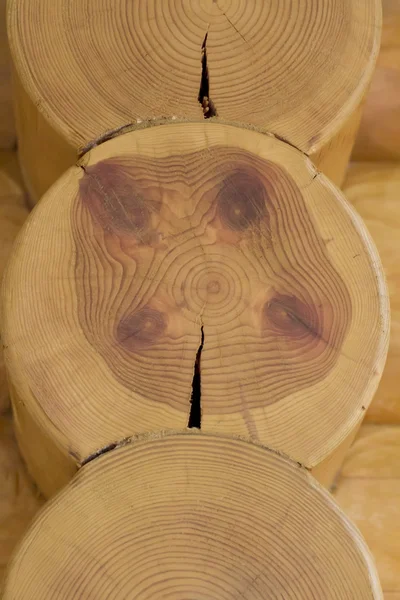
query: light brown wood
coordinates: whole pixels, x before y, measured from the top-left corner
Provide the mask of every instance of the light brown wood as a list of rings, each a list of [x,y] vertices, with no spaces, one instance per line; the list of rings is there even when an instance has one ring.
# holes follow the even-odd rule
[[[14,557],[6,582],[4,600],[69,600],[73,598],[104,600],[153,600],[169,598],[176,600],[198,597],[224,600],[241,598],[245,600],[267,598],[370,600],[383,598],[373,561],[359,533],[340,511],[332,499],[304,469],[268,450],[240,440],[205,434],[182,433],[139,440],[109,452],[83,467],[68,487],[51,502],[39,516]]]
[[[361,425],[361,421],[336,449],[326,458],[312,470],[313,475],[323,486],[327,487],[332,491],[336,488],[337,482],[341,472],[341,468],[345,459],[357,436]]]
[[[400,596],[400,513],[399,506],[400,484],[400,426],[364,425],[346,460],[335,497],[348,516],[359,526],[375,558],[384,593],[385,600],[397,600]]]
[[[399,100],[400,94],[400,0],[383,0],[383,16],[382,45],[376,71],[367,98],[359,132],[356,142],[353,156],[354,160],[368,160],[377,161],[400,160],[400,104]]]
[[[89,151],[81,165],[70,169],[52,188],[32,214],[16,245],[3,288],[3,337],[21,448],[33,474],[46,496],[56,490],[87,457],[124,437],[160,429],[181,429],[192,425],[205,431],[230,433],[262,441],[313,470],[346,441],[361,421],[377,387],[386,357],[389,330],[387,294],[378,257],[363,224],[338,190],[296,149],[270,136],[208,122],[158,126],[122,135]],[[196,402],[190,403],[194,387]]]
[[[15,146],[16,138],[13,114],[11,76],[11,64],[8,45],[6,27],[6,0],[0,0],[0,149],[10,149]]]
[[[0,421],[0,594],[2,590],[6,568],[14,548],[26,531],[34,515],[43,503],[36,488],[28,476],[19,454],[13,431],[11,420],[10,416],[1,416]]]
[[[18,136],[18,154],[25,185],[28,191],[28,200],[30,207],[34,206],[43,194],[64,172],[68,168],[76,162],[76,153],[48,123],[35,106],[20,83],[18,77],[14,71],[14,98],[16,105],[16,128]]]
[[[9,151],[0,151],[0,284],[5,266],[8,260],[15,237],[26,218],[28,214],[28,210],[26,204],[26,196],[22,186],[21,177],[18,168],[16,154]],[[0,414],[6,409],[9,404],[9,395],[3,357],[3,349],[1,346],[0,351]]]
[[[387,161],[400,159],[400,104],[399,100],[400,92],[400,48],[392,48],[381,51],[378,65],[365,106],[359,132],[354,149],[353,160]]]
[[[386,48],[395,46],[400,47],[399,31],[400,29],[400,4],[399,0],[382,0],[383,14],[383,23],[381,44],[382,48]]]
[[[10,0],[9,5],[9,35],[15,66],[25,94],[17,90],[16,101],[23,168],[35,202],[59,175],[59,155],[64,159],[63,170],[73,164],[72,157],[110,131],[128,124],[164,118],[190,120],[212,117],[222,121],[248,125],[277,135],[311,156],[337,184],[341,183],[349,154],[353,146],[359,106],[370,82],[378,53],[381,27],[381,0],[274,0],[267,2],[263,0],[141,0],[133,4],[127,0],[84,0],[71,6],[64,0],[36,0],[34,8],[30,0]],[[31,108],[41,113],[30,121]],[[46,142],[40,135],[45,128]]]
[[[348,119],[345,124],[333,138],[320,150],[311,156],[312,160],[319,170],[325,174],[331,180],[341,188],[345,179],[349,162],[355,139],[359,129],[360,122],[364,107],[364,102],[361,102]]]
[[[400,423],[400,399],[399,376],[400,352],[400,237],[399,233],[400,215],[400,165],[392,165],[361,163],[350,168],[344,188],[346,195],[364,220],[376,244],[382,260],[388,284],[391,308],[391,332],[388,358],[383,376],[376,395],[367,415],[368,421],[386,423]]]

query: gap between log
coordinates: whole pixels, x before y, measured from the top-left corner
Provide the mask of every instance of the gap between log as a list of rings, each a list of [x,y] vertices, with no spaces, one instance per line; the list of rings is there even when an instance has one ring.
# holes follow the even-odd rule
[[[150,431],[126,437],[116,442],[111,443],[94,452],[88,456],[81,462],[77,464],[78,470],[99,457],[112,451],[136,442],[156,440],[176,435],[205,435],[200,430],[190,431],[188,429],[170,430],[166,430]],[[312,472],[312,468],[296,460],[279,450],[261,443],[257,440],[248,438],[232,433],[228,435],[222,432],[213,432],[212,436],[217,438],[232,439],[259,447],[280,457],[299,467],[302,471]],[[76,459],[76,455],[70,451],[69,454]]]
[[[79,467],[82,467],[100,456],[109,452],[115,449],[126,445],[132,441],[132,437],[128,437],[123,439],[118,442],[111,443],[88,456],[82,461]]]

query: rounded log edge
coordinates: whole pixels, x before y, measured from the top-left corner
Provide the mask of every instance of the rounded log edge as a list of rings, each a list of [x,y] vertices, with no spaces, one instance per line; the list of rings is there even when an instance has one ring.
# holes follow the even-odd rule
[[[21,163],[35,202],[60,175],[59,165],[65,171],[83,148],[122,126],[162,118],[195,121],[203,117],[250,126],[284,139],[310,156],[317,166],[338,185],[342,183],[360,117],[360,107],[370,82],[379,50],[382,14],[380,0],[326,0],[322,5],[317,1],[252,0],[244,4],[241,0],[177,0],[166,5],[163,0],[141,1],[132,6],[124,0],[95,2],[87,0],[68,10],[64,0],[37,0],[34,12],[29,0],[10,0],[8,11],[8,28],[11,50],[18,80],[15,96]]]
[[[2,280],[4,270],[10,255],[16,235],[24,222],[28,214],[28,209],[26,205],[26,196],[23,186],[18,168],[15,152],[4,150],[0,150],[0,238],[1,242],[0,251],[0,285]],[[0,415],[4,413],[9,406],[9,391],[3,357],[3,349],[1,346],[0,351]]]
[[[391,312],[391,326],[389,350],[384,372],[372,404],[369,408],[366,418],[370,423],[389,424],[400,424],[400,391],[398,385],[398,368],[400,357],[400,295],[399,291],[400,273],[400,239],[398,229],[400,221],[400,205],[398,200],[400,193],[400,163],[354,163],[349,170],[345,185],[345,195],[363,219],[377,246],[384,268],[388,287]]]
[[[365,226],[339,191],[299,151],[272,137],[234,127],[206,123],[165,125],[125,134],[92,149],[78,165],[61,177],[31,214],[17,242],[5,276],[2,299],[3,309],[2,334],[20,445],[33,476],[46,496],[55,492],[90,455],[126,437],[152,430],[193,428],[234,434],[257,440],[284,453],[310,469],[322,467],[321,480],[331,479],[339,464],[332,457],[360,424],[380,379],[388,347],[389,311],[382,266]]]
[[[93,598],[97,600],[131,598],[141,600],[171,597],[177,600],[195,596],[221,599],[281,597],[297,599],[318,598],[352,600],[383,600],[380,584],[371,556],[360,534],[338,507],[330,494],[323,490],[309,474],[292,462],[257,445],[225,436],[196,433],[169,432],[129,441],[86,464],[66,488],[49,502],[36,519],[11,562],[3,596],[3,600]]]

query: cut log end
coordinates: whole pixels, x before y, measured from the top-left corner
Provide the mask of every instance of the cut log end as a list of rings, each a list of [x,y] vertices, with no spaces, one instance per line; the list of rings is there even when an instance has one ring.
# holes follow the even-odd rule
[[[199,434],[170,434],[114,449],[85,466],[68,487],[42,511],[14,557],[6,582],[3,600],[66,600],[77,598],[154,600],[169,597],[179,600],[190,598],[217,598],[221,600],[289,597],[298,599],[321,598],[328,600],[381,600],[382,596],[373,562],[360,535],[336,506],[331,496],[324,492],[297,465],[253,444],[222,437]]]
[[[215,117],[226,123],[242,123],[265,132],[271,132],[321,161],[322,170],[341,184],[355,136],[352,115],[362,100],[370,81],[378,51],[381,25],[381,9],[379,0],[324,0],[323,4],[301,0],[182,0],[143,0],[132,3],[125,0],[83,0],[72,9],[66,0],[35,0],[38,19],[31,17],[31,0],[11,0],[9,4],[9,39],[19,85],[16,106],[20,156],[29,187],[36,202],[60,174],[60,164],[65,169],[73,164],[74,153],[128,124],[172,118],[193,121]]]
[[[28,411],[39,426],[55,425],[49,435],[65,453],[82,461],[99,449],[128,436],[160,429],[193,427],[245,436],[277,448],[310,468],[319,463],[340,443],[363,416],[378,381],[387,346],[387,305],[382,272],[365,230],[339,193],[315,172],[303,154],[283,143],[250,131],[209,123],[172,125],[126,134],[92,150],[80,168],[71,169],[52,189],[33,215],[18,245],[4,288],[5,339],[10,376],[16,398],[23,397],[23,404],[15,402],[17,411]],[[29,446],[28,431],[20,433]]]
[[[74,147],[82,145],[125,123],[175,115],[190,119],[217,115],[226,120],[247,123],[275,131],[305,151],[316,136],[324,143],[360,102],[373,69],[380,38],[381,11],[376,0],[327,0],[322,8],[316,2],[308,5],[301,1],[275,0],[267,4],[261,0],[250,0],[244,4],[239,0],[199,0],[171,1],[166,7],[163,0],[131,4],[125,0],[93,2],[86,0],[73,10],[67,10],[65,0],[37,0],[37,12],[43,17],[32,24],[29,0],[15,0],[10,3],[9,24],[11,47],[16,66],[30,97],[36,102],[40,97],[41,110]],[[72,89],[75,103],[70,102]]]

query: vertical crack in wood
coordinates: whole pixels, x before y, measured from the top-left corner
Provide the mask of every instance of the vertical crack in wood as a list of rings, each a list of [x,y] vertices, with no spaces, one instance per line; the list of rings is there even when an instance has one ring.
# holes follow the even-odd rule
[[[208,32],[207,30],[201,49],[201,58],[202,68],[200,86],[198,100],[201,105],[203,110],[203,114],[205,119],[211,118],[218,115],[214,104],[210,97],[210,93],[209,74],[207,60],[207,44]]]
[[[196,356],[194,368],[194,374],[192,384],[191,406],[188,424],[188,428],[194,428],[201,429],[201,415],[202,417],[201,408],[201,356],[204,345],[204,328],[202,325],[201,330],[201,341]]]

